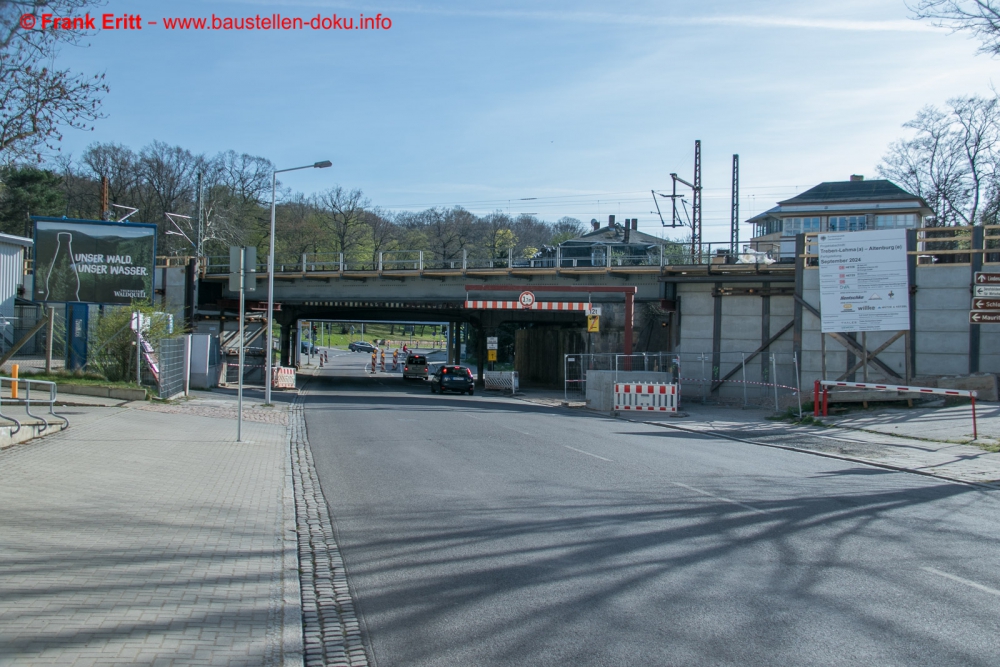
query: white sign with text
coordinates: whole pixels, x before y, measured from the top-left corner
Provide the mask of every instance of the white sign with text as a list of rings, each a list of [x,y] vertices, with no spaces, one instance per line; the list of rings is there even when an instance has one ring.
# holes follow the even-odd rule
[[[819,234],[819,271],[822,329],[822,333],[908,330],[910,326],[909,317],[909,292],[906,245],[906,230],[902,229]]]

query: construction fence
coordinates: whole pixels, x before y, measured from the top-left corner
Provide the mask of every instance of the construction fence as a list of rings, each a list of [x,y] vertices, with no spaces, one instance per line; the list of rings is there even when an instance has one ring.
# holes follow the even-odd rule
[[[697,353],[679,354],[662,352],[631,354],[565,354],[564,359],[564,394],[567,401],[572,394],[585,396],[592,408],[600,410],[610,409],[614,401],[614,383],[676,383],[679,388],[679,401],[763,408],[779,411],[800,405],[801,395],[799,362],[795,354],[771,353],[753,355],[749,352]]]

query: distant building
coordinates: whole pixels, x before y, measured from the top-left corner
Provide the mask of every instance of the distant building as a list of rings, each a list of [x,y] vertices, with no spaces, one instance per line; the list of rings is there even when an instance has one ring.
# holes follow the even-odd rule
[[[0,233],[0,340],[0,348],[6,351],[17,338],[18,321],[15,310],[15,301],[25,293],[25,254],[33,245],[33,239]]]
[[[852,175],[849,181],[822,183],[746,221],[755,227],[749,250],[768,253],[772,259],[791,259],[794,255],[794,239],[797,234],[822,231],[841,232],[903,228],[921,228],[932,211],[923,199],[904,190],[889,180],[864,180],[863,176]]]
[[[612,264],[623,265],[648,264],[653,256],[659,257],[661,245],[672,245],[672,243],[637,230],[638,219],[626,219],[624,225],[615,221],[615,216],[611,215],[607,226],[603,226],[595,219],[591,221],[592,231],[559,244],[559,250],[563,267],[579,266],[603,266],[607,264],[609,251]],[[555,257],[555,248],[547,248],[542,252],[545,257]]]

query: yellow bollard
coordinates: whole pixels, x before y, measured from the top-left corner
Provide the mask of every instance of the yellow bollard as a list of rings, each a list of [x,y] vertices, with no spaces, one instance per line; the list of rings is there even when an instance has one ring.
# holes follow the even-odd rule
[[[12,364],[12,377],[14,380],[11,385],[11,399],[18,399],[18,384],[17,380],[19,371],[19,364]]]

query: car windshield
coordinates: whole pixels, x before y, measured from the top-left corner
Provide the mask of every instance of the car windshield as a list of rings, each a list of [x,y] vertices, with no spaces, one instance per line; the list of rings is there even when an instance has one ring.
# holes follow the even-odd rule
[[[407,364],[426,364],[426,357],[422,356],[412,356],[407,359]]]
[[[466,376],[472,373],[468,368],[457,366],[447,367],[442,370],[449,376]]]

